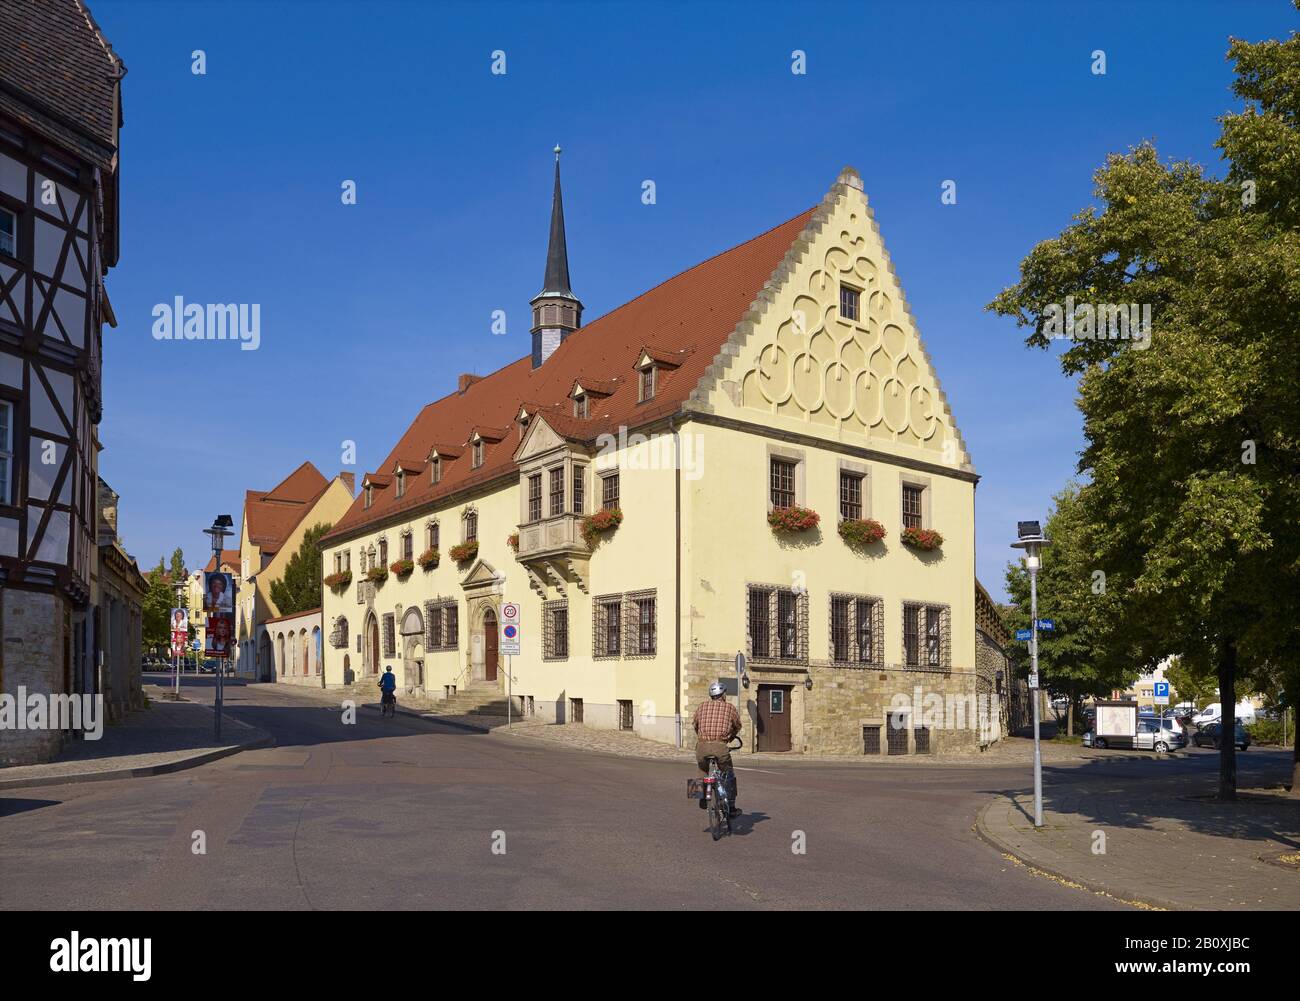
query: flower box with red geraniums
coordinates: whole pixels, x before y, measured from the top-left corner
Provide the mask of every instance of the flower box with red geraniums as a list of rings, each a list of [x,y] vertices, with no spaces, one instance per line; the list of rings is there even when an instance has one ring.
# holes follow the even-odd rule
[[[786,507],[777,507],[769,511],[767,518],[769,524],[774,531],[781,533],[797,533],[813,529],[819,524],[820,516],[813,510],[796,505]]]
[[[583,519],[581,533],[590,548],[594,548],[598,540],[598,536],[607,531],[617,528],[623,520],[623,513],[619,507],[599,510]]]
[[[430,548],[425,551],[418,557],[417,561],[423,569],[427,571],[439,566],[440,556],[438,548]]]
[[[519,533],[515,532],[510,534],[507,538],[507,544],[513,551],[517,553],[519,548]]]
[[[379,566],[369,568],[366,573],[366,579],[373,583],[380,584],[387,580],[389,573],[387,568]]]
[[[350,570],[345,570],[328,575],[323,578],[323,583],[328,587],[336,591],[342,591],[351,583],[352,575]]]
[[[886,534],[886,530],[880,522],[874,519],[850,519],[840,520],[838,527],[838,533],[845,542],[851,545],[865,546],[879,542]]]
[[[390,565],[390,570],[400,579],[404,579],[412,573],[415,565],[413,560],[407,559],[401,559]]]
[[[452,546],[449,550],[449,556],[457,562],[464,562],[474,559],[478,552],[479,546],[478,541],[468,541]]]
[[[943,544],[943,536],[938,532],[931,529],[909,527],[903,529],[900,538],[903,543],[913,548],[924,551],[933,551]]]

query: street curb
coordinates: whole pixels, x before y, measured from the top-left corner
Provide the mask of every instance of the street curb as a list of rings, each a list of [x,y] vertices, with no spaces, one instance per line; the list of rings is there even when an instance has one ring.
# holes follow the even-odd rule
[[[440,717],[435,714],[402,708],[400,704],[396,709],[397,713],[410,717],[438,723],[447,726],[463,729],[470,732],[485,733],[492,733],[491,729],[487,727],[482,727],[459,721]],[[371,708],[373,704],[359,703],[359,707]],[[375,703],[372,707],[379,709],[379,704]]]
[[[999,801],[995,800],[979,810],[973,830],[979,838],[996,850],[1032,870],[1077,886],[1088,891],[1103,895],[1124,904],[1148,907],[1171,911],[1189,911],[1194,909],[1185,904],[1177,903],[1160,898],[1129,894],[1122,896],[1113,887],[1074,875],[1054,870],[1014,849],[1001,840],[988,829],[985,819],[986,812],[999,805]]]
[[[206,751],[177,760],[156,765],[91,772],[74,773],[66,775],[7,780],[0,778],[0,790],[84,783],[161,775],[189,769],[248,750],[270,747],[275,745],[274,736],[267,734],[250,742]]]

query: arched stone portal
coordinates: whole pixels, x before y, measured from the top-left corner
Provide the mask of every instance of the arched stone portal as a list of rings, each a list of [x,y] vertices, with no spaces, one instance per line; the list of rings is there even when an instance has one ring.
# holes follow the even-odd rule
[[[419,607],[413,606],[402,614],[400,632],[402,639],[403,671],[403,681],[408,692],[423,692],[425,684],[424,669],[424,622]]]

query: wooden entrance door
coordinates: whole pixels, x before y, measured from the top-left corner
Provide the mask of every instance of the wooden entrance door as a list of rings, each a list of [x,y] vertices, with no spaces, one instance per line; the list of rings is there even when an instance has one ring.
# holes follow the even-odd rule
[[[756,746],[757,751],[780,752],[792,750],[789,697],[793,686],[758,685],[758,710]]]
[[[485,613],[483,622],[484,636],[484,657],[485,679],[491,681],[497,681],[498,659],[498,642],[499,638],[497,618],[493,610],[489,608]]]

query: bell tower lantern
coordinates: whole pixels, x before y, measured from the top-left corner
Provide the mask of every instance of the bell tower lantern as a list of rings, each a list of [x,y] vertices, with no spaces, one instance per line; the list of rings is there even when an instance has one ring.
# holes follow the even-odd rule
[[[537,368],[549,357],[564,339],[581,325],[582,304],[572,292],[570,285],[562,201],[559,163],[561,148],[557,145],[554,150],[556,160],[551,221],[543,289],[530,302],[532,309],[532,367]]]

